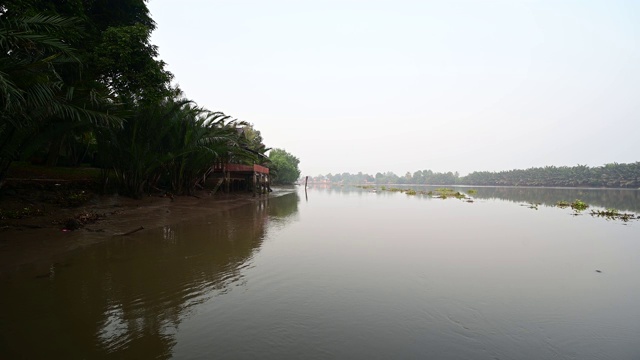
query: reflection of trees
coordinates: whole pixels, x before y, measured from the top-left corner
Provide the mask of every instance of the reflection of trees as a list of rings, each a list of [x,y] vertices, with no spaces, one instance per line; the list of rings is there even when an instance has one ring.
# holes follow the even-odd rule
[[[2,283],[3,293],[0,303],[6,314],[0,318],[0,357],[17,358],[170,358],[181,319],[188,315],[193,307],[241,282],[243,268],[260,247],[265,234],[267,215],[286,217],[296,212],[299,199],[296,193],[270,199],[268,205],[262,202],[212,215],[202,223],[185,223],[169,226],[137,236],[119,238],[78,251],[63,264],[52,265],[48,277],[10,280]]]
[[[291,193],[269,199],[268,215],[273,218],[284,219],[298,212],[298,203],[300,202],[300,198],[297,192],[293,192]]]
[[[311,190],[317,190],[326,192],[330,194],[334,192],[339,193],[344,193],[351,192],[353,191],[353,187],[333,184],[310,184],[308,188]]]
[[[623,211],[629,211],[640,212],[640,192],[634,190],[612,189],[582,189],[560,188],[535,188],[531,187],[527,188],[511,187],[489,187],[485,188],[477,188],[477,194],[474,195],[475,198],[487,199],[494,198],[516,202],[521,202],[538,203],[549,206],[553,205],[562,200],[570,202],[579,199],[590,205],[606,208],[612,208]]]
[[[559,201],[566,201],[570,202],[579,199],[592,206],[607,208],[613,208],[622,211],[631,211],[640,213],[640,191],[627,189],[598,189],[576,188],[554,188],[532,187],[453,187],[455,190],[465,193],[472,188],[478,191],[472,197],[480,199],[499,199],[519,203],[539,203],[548,206],[554,205]],[[339,187],[317,188],[323,191],[354,192],[365,193],[373,190],[347,186]],[[409,188],[418,191],[433,191],[444,186],[423,186],[399,185],[396,187],[405,189]],[[380,187],[376,187],[378,196],[390,196],[397,193],[390,191],[382,191]]]

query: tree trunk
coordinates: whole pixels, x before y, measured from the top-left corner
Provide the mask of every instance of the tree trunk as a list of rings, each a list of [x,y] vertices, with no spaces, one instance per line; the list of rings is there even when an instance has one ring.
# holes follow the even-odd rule
[[[58,162],[60,155],[61,148],[64,141],[64,136],[60,136],[60,137],[55,138],[51,144],[50,144],[46,162],[46,166],[56,166]]]

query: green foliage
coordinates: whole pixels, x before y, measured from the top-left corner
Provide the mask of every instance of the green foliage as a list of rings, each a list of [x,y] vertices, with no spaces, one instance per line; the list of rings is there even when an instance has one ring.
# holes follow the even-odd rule
[[[244,137],[236,130],[237,122],[221,112],[212,112],[186,104],[168,125],[174,129],[167,133],[165,146],[169,149],[175,149],[177,152],[170,152],[165,156],[166,162],[162,167],[169,176],[172,191],[179,194],[192,192],[198,184],[209,171],[213,163],[221,159],[232,157],[238,159],[255,159],[254,154],[241,147]]]
[[[109,27],[103,32],[101,43],[96,46],[92,55],[93,63],[101,81],[121,99],[128,101],[154,101],[170,94],[169,84],[173,76],[164,69],[165,63],[156,59],[158,52],[157,46],[150,44],[151,29],[143,24],[136,24],[129,26]]]
[[[241,136],[236,129],[236,122],[221,112],[211,112],[193,105],[190,101],[167,98],[160,102],[140,104],[133,107],[132,114],[125,122],[121,128],[105,128],[97,134],[103,163],[114,171],[121,193],[135,197],[141,196],[145,191],[155,187],[164,182],[172,192],[180,194],[191,193],[216,161],[242,157],[250,158],[254,155],[240,147]]]
[[[600,187],[640,188],[640,162],[629,164],[607,164],[603,166],[590,168],[585,165],[578,165],[574,167],[561,167],[549,166],[542,168],[532,168],[524,170],[513,170],[497,172],[474,172],[461,178],[457,172],[440,173],[429,170],[416,171],[412,174],[408,173],[401,177],[391,172],[382,173],[378,172],[374,177],[368,174],[350,174],[350,173],[319,175],[309,180],[316,181],[327,179],[332,183],[355,184],[360,184],[374,181],[378,184],[458,185],[509,186],[543,186],[566,187],[583,187],[587,186]]]
[[[28,17],[11,17],[0,22],[0,52],[4,54],[0,59],[0,185],[2,186],[6,173],[11,162],[25,156],[28,149],[35,149],[51,139],[40,136],[47,133],[47,128],[59,121],[74,125],[87,124],[94,126],[110,125],[118,122],[119,118],[97,110],[100,101],[95,92],[79,89],[66,83],[64,75],[70,72],[79,72],[81,64],[74,50],[58,34],[78,32],[77,21],[59,16],[48,16],[38,14]]]
[[[585,165],[579,165],[571,167],[564,166],[560,167],[550,166],[520,170],[513,170],[497,172],[474,172],[460,179],[460,184],[496,186],[547,186],[570,187],[605,187],[636,188],[640,187],[640,162],[628,164],[621,164],[615,163],[597,167],[589,167]]]
[[[27,159],[32,153],[49,165],[55,165],[62,154],[68,164],[77,164],[90,152],[98,155],[95,163],[103,167],[102,177],[106,189],[108,180],[115,181],[120,192],[135,197],[152,188],[162,186],[175,193],[190,193],[209,172],[214,162],[264,163],[266,148],[258,131],[248,124],[235,121],[225,114],[200,108],[182,98],[179,90],[170,88],[172,74],[164,69],[165,63],[157,59],[159,49],[150,42],[150,33],[156,27],[143,0],[124,0],[115,2],[106,0],[32,1],[7,0],[0,8],[0,76],[0,187],[12,160]],[[68,201],[83,201],[81,197],[69,195]],[[286,177],[288,169],[284,166],[280,174]]]
[[[589,206],[589,205],[582,201],[578,199],[575,200],[575,201],[570,204],[571,208],[577,211],[581,211],[586,210]]]
[[[473,202],[473,200],[469,198],[464,194],[449,188],[440,188],[433,191],[424,191],[412,189],[407,189],[397,188],[393,187],[389,188],[382,186],[381,191],[397,192],[401,192],[410,195],[420,195],[443,199],[446,199],[451,197],[455,198],[469,202]],[[361,187],[366,188],[366,185]]]
[[[150,43],[150,34],[155,25],[143,0],[124,0],[115,2],[106,0],[32,1],[6,0],[0,8],[0,52],[4,54],[0,60],[0,180],[0,187],[9,163],[16,159],[26,159],[33,153],[45,159],[48,165],[55,165],[60,155],[64,154],[68,164],[77,164],[95,144],[94,132],[98,127],[119,125],[121,118],[114,116],[114,105],[150,99],[154,101],[167,95],[171,74],[164,70],[164,63],[156,60],[157,48]]]
[[[591,216],[598,217],[602,217],[608,220],[621,220],[625,222],[632,220],[640,219],[640,217],[634,214],[628,213],[621,213],[616,209],[608,208],[605,210],[592,210],[590,213]]]
[[[270,167],[272,174],[273,182],[280,184],[291,184],[296,182],[300,175],[300,171],[298,167],[300,161],[298,158],[282,149],[272,149],[269,154],[269,159],[271,163]]]

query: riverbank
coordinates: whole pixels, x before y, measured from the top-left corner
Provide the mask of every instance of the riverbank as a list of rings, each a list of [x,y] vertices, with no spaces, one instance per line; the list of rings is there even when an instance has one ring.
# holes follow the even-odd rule
[[[136,232],[129,235],[122,235],[134,231],[144,231],[169,225],[197,217],[224,211],[248,204],[267,200],[267,196],[255,197],[247,193],[218,193],[212,196],[209,191],[200,191],[192,196],[168,196],[164,194],[155,194],[138,200],[116,195],[101,196],[86,190],[75,189],[73,194],[79,197],[86,196],[86,202],[76,207],[68,207],[64,202],[46,201],[41,199],[56,199],[60,192],[38,190],[38,195],[26,196],[24,191],[5,193],[0,202],[0,208],[7,216],[0,221],[0,274],[23,266],[55,262],[55,258],[82,247],[115,238],[134,237]],[[269,197],[287,193],[287,189],[274,191]]]

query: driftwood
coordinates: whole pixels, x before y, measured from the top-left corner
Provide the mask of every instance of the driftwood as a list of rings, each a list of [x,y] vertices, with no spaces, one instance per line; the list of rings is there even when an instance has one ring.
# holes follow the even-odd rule
[[[124,236],[129,235],[144,229],[145,228],[141,226],[137,228],[128,232],[120,234],[115,234],[119,236]]]

